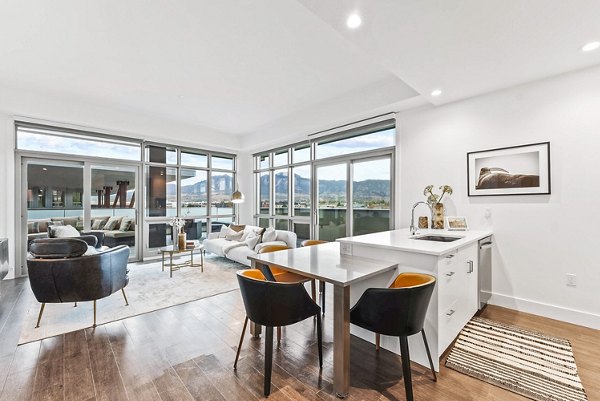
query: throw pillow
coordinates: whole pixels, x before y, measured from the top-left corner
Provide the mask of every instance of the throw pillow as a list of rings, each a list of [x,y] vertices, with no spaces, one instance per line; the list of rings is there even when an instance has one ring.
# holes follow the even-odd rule
[[[37,233],[39,233],[39,223],[37,222],[29,222],[27,223],[28,227],[28,234]]]
[[[66,238],[79,237],[80,235],[79,231],[74,227],[70,225],[62,226],[53,225],[51,228],[51,237],[54,238]]]
[[[239,232],[243,230],[247,226],[245,225],[237,225],[233,224],[228,227],[234,231]]]
[[[117,229],[117,228],[121,223],[122,217],[110,217],[109,219],[104,226],[103,230],[111,231]]]
[[[226,240],[235,241],[240,241],[243,235],[243,233],[242,231],[238,232],[234,231],[235,230],[230,229],[225,238]]]
[[[119,227],[119,231],[120,231],[124,232],[129,230],[133,222],[133,218],[123,218]]]
[[[274,228],[270,227],[267,229],[266,229],[262,236],[262,242],[268,242],[275,241],[277,237],[277,234]]]
[[[225,238],[227,234],[229,231],[229,226],[223,225],[222,224],[219,234],[219,238]]]
[[[260,240],[260,236],[259,236],[254,233],[250,233],[244,241],[247,247],[251,249],[254,249]]]
[[[101,218],[99,219],[93,219],[92,221],[92,225],[91,229],[94,230],[102,230],[105,224],[106,220]]]

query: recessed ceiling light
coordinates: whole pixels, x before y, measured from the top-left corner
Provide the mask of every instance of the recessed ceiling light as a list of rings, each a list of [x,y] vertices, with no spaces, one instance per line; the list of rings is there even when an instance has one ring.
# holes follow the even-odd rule
[[[42,168],[43,171],[47,171],[48,169],[45,167]]]
[[[593,41],[595,42],[590,42],[584,45],[581,49],[582,51],[587,52],[595,50],[599,48],[600,48],[600,42],[598,41]]]
[[[354,13],[347,18],[347,19],[346,23],[348,28],[353,29],[357,28],[362,24],[362,20],[360,16],[358,14]]]
[[[438,89],[436,89],[431,92],[431,96],[436,97],[441,95],[442,94],[442,90]]]

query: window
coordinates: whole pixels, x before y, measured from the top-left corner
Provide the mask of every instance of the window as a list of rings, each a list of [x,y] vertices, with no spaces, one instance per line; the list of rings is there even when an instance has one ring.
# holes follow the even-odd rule
[[[304,165],[292,168],[293,182],[293,216],[304,216],[309,217],[311,208],[311,165]]]
[[[229,170],[233,170],[234,168],[234,161],[233,157],[217,156],[212,156],[211,161],[211,168],[216,169]]]
[[[288,174],[287,169],[283,170],[274,170],[275,184],[275,214],[278,215],[288,216]]]
[[[393,189],[392,172],[394,168],[395,120],[385,120],[346,131],[254,155],[255,193],[255,223],[263,227],[271,226],[277,229],[294,230],[300,239],[317,238],[327,240],[334,240],[340,237],[387,230],[393,227]]]
[[[287,165],[288,163],[288,150],[282,150],[284,151],[279,151],[274,154],[273,161],[273,165],[276,166],[280,166]]]
[[[208,174],[206,170],[198,170],[185,168],[181,168],[181,215],[186,216],[203,216],[208,215],[207,211],[208,199],[208,189],[207,185],[208,181]]]
[[[229,224],[235,220],[235,208],[230,198],[235,190],[235,156],[223,154],[212,154],[206,151],[190,149],[182,149],[172,146],[149,144],[145,146],[146,195],[146,216],[152,221],[148,221],[149,247],[153,248],[172,244],[173,238],[172,230],[168,223],[171,217],[179,216],[187,220],[184,229],[189,239],[204,239],[207,233],[218,231],[223,224]]]
[[[310,145],[306,144],[308,145],[304,145],[297,147],[293,148],[293,161],[294,163],[298,163],[310,161]]]
[[[141,161],[141,145],[139,141],[127,141],[97,134],[83,132],[72,130],[30,125],[22,123],[18,123],[16,136],[17,140],[17,149],[21,150],[45,152],[92,157],[97,157],[136,161]]]
[[[191,151],[181,151],[181,165],[195,167],[206,168],[208,163],[208,157],[206,154],[190,152]]]
[[[316,157],[319,159],[365,151],[394,146],[395,142],[395,128],[364,134],[358,134],[340,139],[326,139],[318,142],[316,148]]]

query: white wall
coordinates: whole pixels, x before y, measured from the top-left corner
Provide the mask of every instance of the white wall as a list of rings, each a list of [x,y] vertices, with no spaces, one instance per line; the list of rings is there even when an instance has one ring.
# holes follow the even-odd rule
[[[600,268],[598,252],[600,217],[597,211],[600,200],[600,182],[595,164],[600,154],[600,68],[593,68],[438,107],[399,113],[397,117],[401,138],[401,161],[398,165],[401,182],[401,202],[398,210],[401,226],[409,226],[410,208],[415,201],[424,199],[422,192],[426,185],[451,185],[455,192],[445,203],[448,215],[466,215],[472,228],[493,226],[495,240],[493,275],[493,303],[600,329]],[[466,177],[466,152],[545,141],[551,141],[552,195],[496,197],[467,197]],[[577,274],[577,288],[566,287],[566,273]],[[492,213],[489,220],[484,217],[487,209]]]
[[[238,136],[225,134],[200,127],[192,126],[164,119],[157,116],[144,114],[134,111],[108,107],[89,100],[76,99],[66,94],[59,96],[4,87],[0,87],[0,188],[4,189],[0,193],[0,237],[8,237],[10,246],[10,268],[8,278],[14,277],[15,249],[15,228],[19,221],[15,216],[15,191],[19,188],[15,178],[15,153],[14,120],[23,117],[52,124],[63,125],[83,128],[111,134],[218,151],[237,153],[240,147],[240,140]]]

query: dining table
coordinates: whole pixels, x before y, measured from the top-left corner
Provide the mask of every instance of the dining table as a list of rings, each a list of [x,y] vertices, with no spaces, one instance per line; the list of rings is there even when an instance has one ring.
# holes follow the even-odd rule
[[[397,264],[391,262],[342,254],[340,252],[340,245],[337,241],[322,244],[248,256],[253,268],[262,269],[267,279],[271,278],[269,267],[275,267],[295,273],[333,285],[333,327],[333,365],[334,371],[333,388],[337,397],[344,398],[350,393],[350,292],[352,286],[396,269]],[[251,323],[251,334],[255,336],[260,334],[260,326]]]

